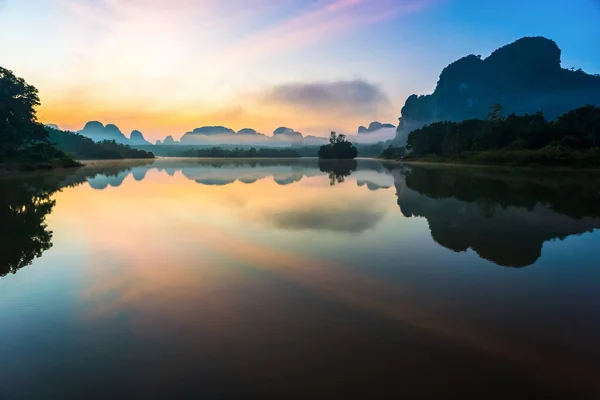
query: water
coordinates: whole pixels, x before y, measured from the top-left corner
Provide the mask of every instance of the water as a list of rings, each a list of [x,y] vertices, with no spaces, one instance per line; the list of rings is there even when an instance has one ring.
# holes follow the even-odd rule
[[[512,396],[579,398],[600,396],[600,289],[600,176],[595,173],[403,166],[366,160],[345,163],[304,160],[205,161],[164,159],[149,163],[95,163],[82,169],[0,179],[0,398],[104,398],[148,396],[298,395],[401,395],[446,398],[452,394],[487,398]]]

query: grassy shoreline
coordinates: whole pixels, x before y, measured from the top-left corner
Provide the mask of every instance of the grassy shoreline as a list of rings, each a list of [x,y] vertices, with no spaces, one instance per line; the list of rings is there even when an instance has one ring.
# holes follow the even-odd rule
[[[466,152],[444,157],[435,155],[412,157],[408,156],[405,160],[379,158],[388,161],[400,161],[406,163],[423,163],[443,165],[454,165],[500,167],[533,168],[588,169],[600,169],[600,149],[596,148],[587,150],[572,150],[561,147],[547,147],[536,150],[500,150],[473,152]]]

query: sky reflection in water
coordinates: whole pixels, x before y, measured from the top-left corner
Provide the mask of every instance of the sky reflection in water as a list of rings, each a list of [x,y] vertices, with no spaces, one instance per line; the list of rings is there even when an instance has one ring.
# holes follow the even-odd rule
[[[365,160],[350,163],[269,160],[237,161],[158,160],[150,164],[96,163],[76,171],[41,175],[22,180],[1,180],[3,221],[12,221],[1,229],[4,243],[0,284],[0,397],[97,393],[101,395],[263,393],[360,393],[441,394],[454,390],[490,397],[514,393],[597,394],[600,322],[597,313],[600,256],[596,252],[600,224],[599,181],[593,174],[520,172],[506,170],[401,166]]]

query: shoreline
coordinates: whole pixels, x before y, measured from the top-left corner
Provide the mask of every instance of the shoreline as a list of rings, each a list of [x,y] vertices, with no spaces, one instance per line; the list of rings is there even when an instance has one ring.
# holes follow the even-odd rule
[[[17,163],[0,164],[0,177],[26,173],[40,173],[67,170],[73,170],[81,168],[93,168],[125,163],[135,165],[145,165],[163,160],[198,161],[263,161],[268,160],[273,161],[277,160],[294,161],[321,160],[317,157],[180,157],[158,156],[154,158],[142,158],[83,160],[74,160],[78,165],[59,165],[55,166],[48,163],[43,163],[33,166],[29,165],[24,168]],[[491,164],[475,164],[459,162],[444,161],[383,159],[376,157],[356,157],[353,161],[376,161],[384,164],[409,165],[424,167],[467,168],[507,170],[521,170],[534,171],[595,172],[600,171],[600,166],[558,166],[536,165],[513,165]],[[349,161],[341,159],[326,159],[327,162]]]
[[[600,167],[596,166],[591,167],[577,166],[564,166],[530,165],[513,165],[491,164],[475,164],[446,161],[432,161],[410,160],[392,160],[376,158],[376,160],[384,163],[405,164],[423,166],[439,166],[457,168],[455,167],[470,168],[507,169],[530,170],[541,171],[539,170],[566,171],[600,171]]]

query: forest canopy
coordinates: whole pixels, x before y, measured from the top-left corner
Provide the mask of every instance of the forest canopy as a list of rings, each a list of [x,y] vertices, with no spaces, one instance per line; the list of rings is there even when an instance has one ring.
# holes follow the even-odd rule
[[[114,140],[107,140],[96,142],[87,137],[77,133],[47,128],[50,141],[61,150],[80,160],[126,159],[154,158],[154,153],[132,148],[128,145],[118,143]]]
[[[493,159],[500,163],[510,162],[511,155],[517,162],[525,157],[531,158],[531,163],[560,165],[567,164],[596,165],[600,164],[600,160],[597,156],[600,152],[600,108],[589,105],[570,111],[558,117],[556,121],[547,121],[541,112],[519,116],[514,114],[504,117],[502,106],[497,104],[490,107],[488,115],[485,119],[471,119],[460,122],[437,122],[416,130],[409,135],[406,148],[411,152],[411,157],[421,157],[426,156],[478,158],[483,162],[482,153],[494,163]],[[394,152],[388,151],[388,155]]]
[[[38,90],[33,86],[26,83],[24,79],[16,76],[10,70],[0,67],[0,163],[5,167],[17,169],[50,168],[57,166],[74,166],[79,165],[72,158],[51,144],[46,130],[42,124],[38,122],[35,107],[40,105]]]

